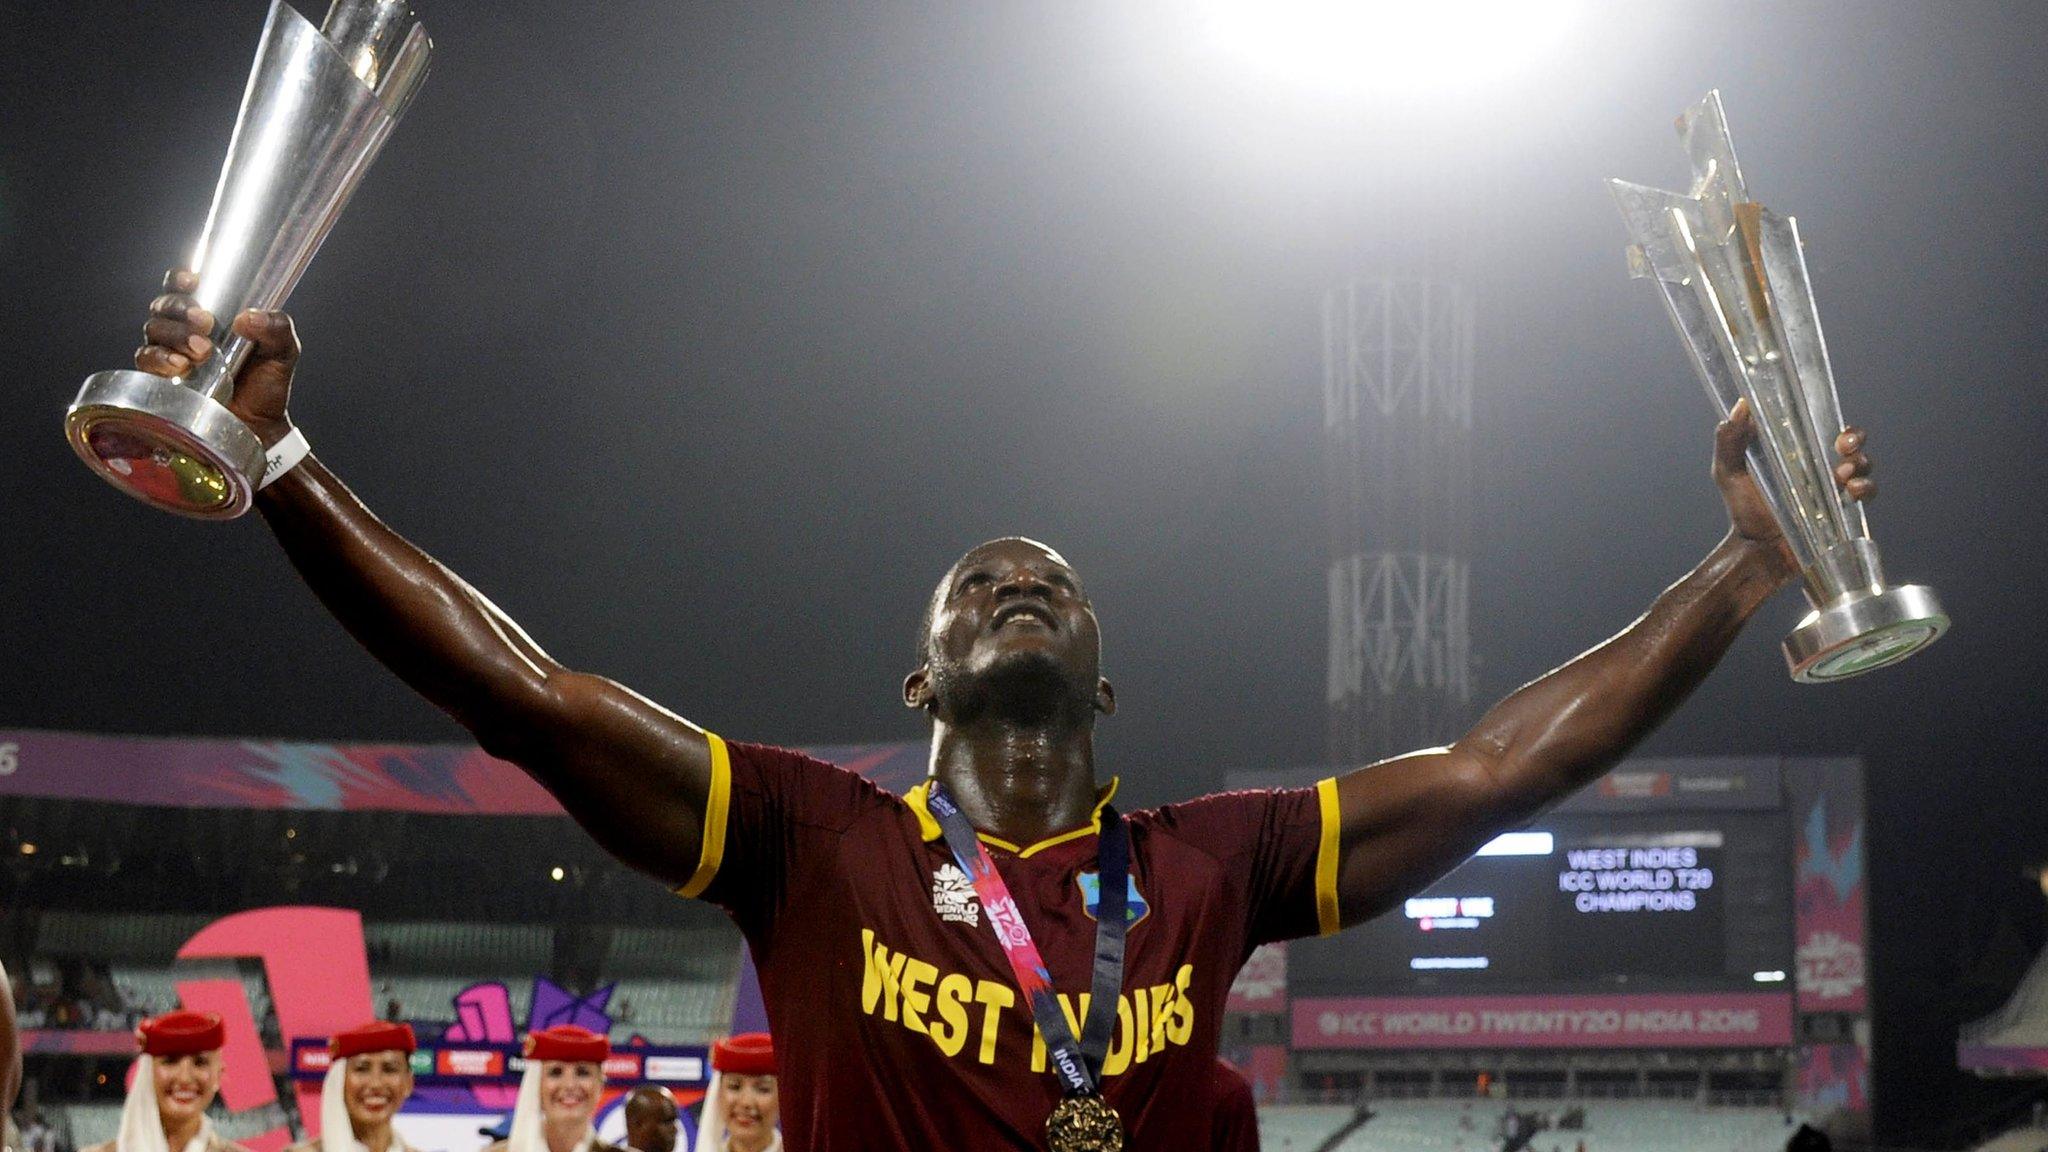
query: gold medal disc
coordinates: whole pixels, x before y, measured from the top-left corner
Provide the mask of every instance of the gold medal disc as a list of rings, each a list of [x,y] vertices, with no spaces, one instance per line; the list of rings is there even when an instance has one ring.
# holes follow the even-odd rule
[[[1061,1099],[1046,1123],[1050,1152],[1121,1152],[1124,1147],[1124,1133],[1119,1114],[1099,1096],[1072,1096]]]

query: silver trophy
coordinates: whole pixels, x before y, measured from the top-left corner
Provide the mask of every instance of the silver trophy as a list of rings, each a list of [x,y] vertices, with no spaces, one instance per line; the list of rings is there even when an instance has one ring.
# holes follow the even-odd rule
[[[1793,678],[1805,683],[1839,680],[1903,660],[1940,636],[1950,623],[1931,588],[1917,585],[1887,586],[1863,508],[1840,490],[1833,476],[1835,439],[1844,426],[1795,220],[1750,201],[1737,164],[1718,92],[1711,92],[1677,122],[1695,177],[1688,195],[1612,180],[1610,184],[1634,243],[1627,250],[1633,277],[1654,279],[1710,397],[1724,417],[1747,397],[1760,435],[1748,453],[1749,465],[1800,565],[1810,611],[1781,644]]]
[[[228,328],[241,310],[280,308],[426,76],[432,45],[406,0],[336,0],[318,28],[281,0],[272,2],[207,221],[191,266],[199,276],[198,301],[216,317],[215,353],[183,379],[171,380],[133,369],[101,372],[88,378],[66,415],[70,444],[95,471],[132,496],[169,511],[196,518],[229,519],[247,511],[266,464],[259,437],[223,406],[250,345]]]

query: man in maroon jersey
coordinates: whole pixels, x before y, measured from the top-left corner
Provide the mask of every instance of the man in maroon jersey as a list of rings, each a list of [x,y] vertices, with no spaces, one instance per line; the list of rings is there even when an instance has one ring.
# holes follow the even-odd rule
[[[1732,517],[1727,537],[1622,633],[1505,698],[1454,746],[1416,752],[1302,788],[1213,795],[1104,823],[1117,781],[1098,779],[1091,746],[1094,718],[1114,711],[1115,694],[1101,675],[1097,621],[1074,570],[1049,547],[1013,537],[975,547],[945,575],[928,604],[920,665],[904,682],[903,699],[932,722],[931,779],[900,799],[854,775],[789,751],[724,741],[611,681],[559,665],[486,598],[378,521],[304,446],[285,409],[298,343],[285,315],[243,313],[234,329],[255,344],[230,405],[292,467],[268,477],[256,503],[302,576],[341,623],[381,661],[473,732],[483,748],[524,768],[619,860],[728,909],[752,946],[780,1058],[784,1127],[791,1149],[1044,1149],[1059,1087],[984,893],[961,868],[934,815],[941,788],[987,848],[1005,888],[1002,924],[1029,929],[1074,1032],[1081,1032],[1096,954],[1100,830],[1128,830],[1125,953],[1100,1084],[1135,1149],[1203,1147],[1224,997],[1236,971],[1256,945],[1362,923],[1444,873],[1487,841],[1605,772],[1705,677],[1751,613],[1797,570],[1742,457],[1752,433],[1745,409],[1719,430],[1713,472]],[[212,353],[190,273],[175,272],[153,307],[138,367],[176,377]],[[1874,494],[1859,431],[1841,436],[1839,480],[1858,500]]]

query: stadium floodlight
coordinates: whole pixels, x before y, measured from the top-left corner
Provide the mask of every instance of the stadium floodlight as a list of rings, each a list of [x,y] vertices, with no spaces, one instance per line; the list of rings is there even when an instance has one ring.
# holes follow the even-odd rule
[[[1289,81],[1334,94],[1444,91],[1500,81],[1543,54],[1575,25],[1582,5],[1574,0],[1439,0],[1433,4],[1399,0],[1205,0],[1198,8],[1212,47],[1271,73],[1275,81]]]
[[[1549,856],[1554,850],[1554,837],[1552,833],[1539,831],[1503,833],[1480,848],[1475,855],[1484,857],[1491,856]]]

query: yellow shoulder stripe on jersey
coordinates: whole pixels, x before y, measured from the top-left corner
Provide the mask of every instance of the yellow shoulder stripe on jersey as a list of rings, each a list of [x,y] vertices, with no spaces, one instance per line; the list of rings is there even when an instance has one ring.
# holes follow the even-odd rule
[[[940,839],[943,834],[942,828],[931,814],[928,807],[928,797],[930,781],[926,780],[914,786],[906,792],[903,798],[918,822],[921,838],[928,842]]]
[[[722,862],[730,799],[731,771],[729,752],[724,741],[715,734],[706,732],[711,758],[711,781],[705,808],[700,839],[700,856],[698,865],[688,882],[675,891],[683,897],[698,897],[713,880]]]
[[[977,833],[979,839],[986,843],[1025,858],[1045,849],[1087,835],[1100,833],[1102,809],[1112,801],[1120,785],[1120,778],[1113,778],[1098,790],[1098,796],[1089,824],[1026,846],[1020,846],[986,833]],[[928,808],[929,780],[912,787],[902,798],[918,821],[921,836],[926,842],[942,839],[943,830]]]
[[[1321,819],[1320,837],[1315,868],[1315,890],[1319,933],[1326,936],[1341,929],[1337,888],[1340,821],[1336,778],[1324,778],[1316,785]]]

